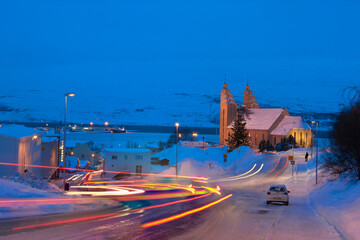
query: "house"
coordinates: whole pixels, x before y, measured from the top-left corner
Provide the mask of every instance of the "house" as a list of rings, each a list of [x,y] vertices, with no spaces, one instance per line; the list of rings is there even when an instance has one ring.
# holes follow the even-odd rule
[[[35,173],[41,176],[41,172],[39,168],[26,166],[27,165],[41,165],[41,154],[42,132],[38,130],[20,125],[1,125],[0,130],[0,163],[9,163],[15,165],[0,165],[0,176],[13,176],[17,174],[22,174],[27,170]]]
[[[141,174],[142,173],[150,173],[151,169],[151,150],[147,149],[137,148],[106,148],[104,151],[104,158],[105,162],[104,167],[105,171],[111,171],[128,172]],[[114,173],[109,175],[115,175]]]
[[[100,153],[101,149],[93,142],[92,141],[84,142],[75,142],[67,141],[66,145],[67,152],[67,156],[70,156],[77,157],[81,160],[88,160],[91,166],[92,166],[101,158],[101,154]]]
[[[251,148],[258,149],[259,143],[263,140],[268,141],[274,145],[280,143],[281,138],[288,137],[291,135],[294,137],[297,144],[302,147],[311,147],[313,140],[313,135],[309,126],[300,116],[290,116],[289,112],[284,108],[260,108],[248,84],[247,84],[243,93],[243,103],[244,115],[246,126],[245,126],[249,133],[251,140]],[[225,81],[222,90],[221,88],[220,119],[220,145],[226,145],[226,142],[233,130],[233,122],[236,117],[236,110],[238,106],[235,102]]]

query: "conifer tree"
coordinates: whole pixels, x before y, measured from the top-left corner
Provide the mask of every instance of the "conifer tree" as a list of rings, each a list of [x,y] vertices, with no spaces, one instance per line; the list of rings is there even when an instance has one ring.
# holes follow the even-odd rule
[[[246,123],[243,114],[244,116],[244,109],[242,108],[238,108],[237,110],[237,114],[234,122],[233,123],[232,128],[233,132],[229,135],[229,137],[226,141],[230,151],[234,150],[240,146],[251,146],[251,143],[249,133],[246,129],[245,127]]]

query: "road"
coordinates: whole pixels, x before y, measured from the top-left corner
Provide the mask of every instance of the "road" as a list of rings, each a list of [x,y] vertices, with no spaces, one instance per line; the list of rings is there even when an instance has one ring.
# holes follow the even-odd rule
[[[76,218],[117,213],[108,217],[82,222],[76,222],[47,227],[38,227],[13,231],[14,223],[2,223],[1,229],[8,228],[2,232],[0,239],[117,239],[202,239],[206,240],[215,239],[308,239],[340,239],[339,233],[315,212],[309,201],[307,188],[310,177],[306,174],[306,165],[301,163],[300,159],[294,158],[299,163],[296,167],[295,176],[291,178],[291,169],[287,162],[286,157],[277,155],[272,155],[264,157],[264,162],[273,163],[272,167],[261,175],[256,176],[246,179],[222,183],[222,195],[233,194],[233,196],[225,201],[208,209],[168,223],[149,228],[140,227],[143,223],[174,215],[207,204],[210,199],[205,200],[201,199],[193,201],[189,204],[178,204],[161,208],[142,211],[130,211],[126,209],[127,205],[117,209],[108,209],[94,213],[62,215],[56,215],[40,219],[22,219],[35,224],[39,222],[56,221],[61,221],[71,218]],[[290,205],[275,204],[267,205],[265,201],[267,187],[273,183],[285,183],[290,191]],[[139,202],[131,204],[149,204],[149,202]]]

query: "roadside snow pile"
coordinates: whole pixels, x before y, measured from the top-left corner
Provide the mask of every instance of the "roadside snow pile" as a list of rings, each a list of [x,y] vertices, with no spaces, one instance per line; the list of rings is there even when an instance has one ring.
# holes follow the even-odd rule
[[[14,177],[12,176],[4,178],[10,181],[20,183],[28,186],[32,188],[38,189],[46,191],[58,192],[62,192],[62,190],[58,188],[55,184],[49,182],[45,179],[38,178],[37,176],[29,172],[25,172],[27,173],[21,175],[17,177]]]
[[[213,178],[236,175],[244,170],[249,169],[260,158],[248,147],[242,147],[228,154],[226,147],[217,148],[215,147],[211,147],[204,150],[197,148],[183,146],[179,146],[179,175],[196,176],[207,176]],[[164,159],[168,159],[170,166],[176,166],[176,146],[174,146],[152,156],[157,157],[161,160]],[[161,172],[163,174],[175,174],[175,167],[155,167],[153,167],[153,171]],[[224,154],[227,154],[227,161],[224,163]]]
[[[343,179],[339,179],[334,181],[328,181],[320,187],[313,190],[310,194],[310,198],[314,207],[333,225],[337,228],[346,239],[359,239],[360,233],[360,182],[349,182]]]
[[[36,198],[45,197],[58,196],[57,194],[49,193],[48,192],[37,189],[31,187],[26,184],[22,184],[18,182],[15,182],[11,180],[4,179],[0,179],[0,198],[8,198],[6,199],[13,198]]]

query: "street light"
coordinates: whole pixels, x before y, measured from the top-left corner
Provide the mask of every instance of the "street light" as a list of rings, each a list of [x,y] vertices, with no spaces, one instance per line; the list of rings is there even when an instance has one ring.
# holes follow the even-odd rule
[[[205,150],[205,143],[204,145],[205,136],[203,136],[203,150]]]
[[[65,154],[64,155],[64,162],[63,177],[63,181],[64,189],[65,191],[66,175],[66,170],[65,172],[66,166],[66,131],[67,123],[66,125],[67,109],[67,97],[73,97],[76,95],[73,93],[66,93],[65,96],[65,111],[64,128],[64,147],[63,145],[64,150],[63,150]]]
[[[194,132],[193,131],[192,135],[195,139],[198,135],[198,133]]]
[[[176,178],[178,175],[178,144],[179,136],[178,129],[180,124],[177,122],[175,123],[176,129]]]
[[[316,184],[318,184],[318,128],[319,122],[317,121],[312,121],[312,124],[316,123]]]

